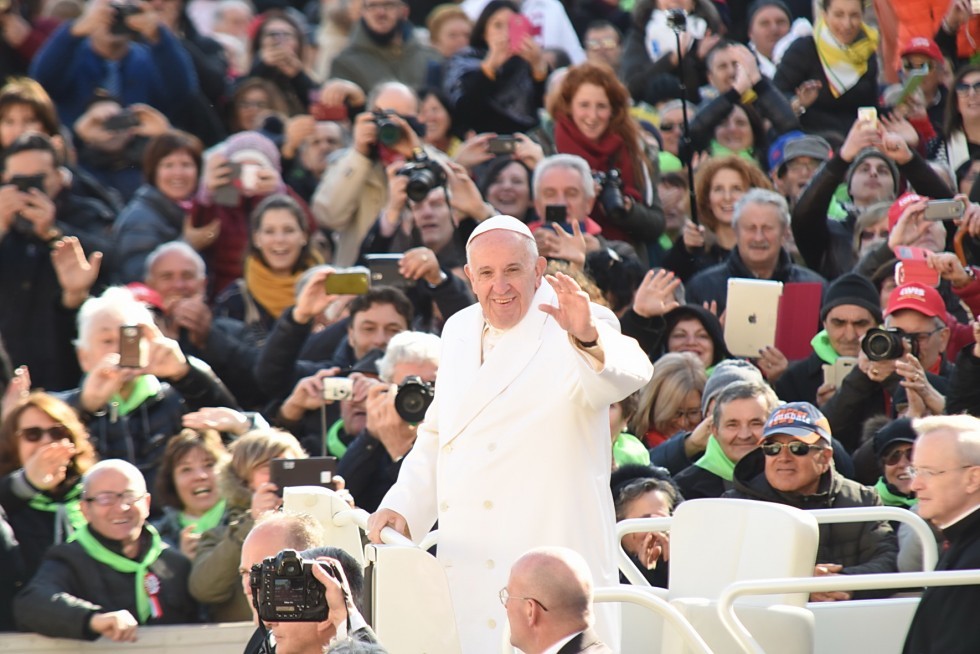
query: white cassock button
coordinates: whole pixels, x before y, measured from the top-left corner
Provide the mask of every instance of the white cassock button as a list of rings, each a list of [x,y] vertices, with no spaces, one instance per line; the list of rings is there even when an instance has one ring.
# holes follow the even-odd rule
[[[493,508],[493,502],[489,500],[488,500],[483,503],[484,508],[489,510]]]
[[[492,569],[496,566],[495,565],[494,561],[492,559],[486,561],[486,566],[488,569]]]
[[[490,629],[495,629],[497,625],[496,621],[494,619],[490,619],[487,624]]]
[[[488,451],[495,451],[496,447],[496,445],[495,443],[491,443],[489,444],[488,445]]]
[[[440,505],[440,511],[444,512],[448,510],[449,506],[448,502],[442,502]]]
[[[447,454],[451,453],[452,451],[452,444],[448,444],[443,447],[443,451]]]

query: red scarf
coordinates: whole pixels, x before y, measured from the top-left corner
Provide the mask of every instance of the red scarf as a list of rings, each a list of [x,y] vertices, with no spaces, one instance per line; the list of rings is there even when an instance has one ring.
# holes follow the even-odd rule
[[[642,195],[636,187],[636,178],[633,168],[633,162],[621,136],[607,131],[598,142],[593,142],[583,135],[570,118],[560,117],[556,119],[554,139],[557,152],[578,155],[586,161],[592,170],[605,172],[612,168],[619,169],[623,183],[623,193],[630,196],[634,202],[642,202]],[[597,202],[591,216],[602,228],[603,235],[612,240],[632,240],[620,226],[612,225]]]

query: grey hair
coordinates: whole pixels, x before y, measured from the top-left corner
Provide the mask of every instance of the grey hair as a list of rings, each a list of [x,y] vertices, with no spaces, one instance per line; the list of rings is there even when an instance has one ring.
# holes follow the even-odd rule
[[[733,229],[735,229],[740,218],[745,209],[749,205],[768,205],[776,208],[782,225],[786,230],[790,227],[790,214],[788,204],[785,198],[778,193],[767,189],[757,188],[752,188],[739,199],[735,204],[732,222]]]
[[[254,15],[255,11],[253,4],[244,0],[220,0],[217,5],[214,11],[214,17],[215,21],[222,19],[225,11],[229,9],[239,8],[247,10],[250,14]]]
[[[980,418],[962,413],[961,415],[938,415],[913,420],[912,426],[919,436],[923,436],[929,433],[943,431],[950,432],[955,436],[957,452],[963,462],[973,465],[980,465]]]
[[[193,262],[199,279],[206,277],[206,265],[204,259],[190,245],[183,241],[169,241],[158,246],[147,256],[144,266],[144,278],[148,278],[153,267],[160,258],[168,254],[175,253],[182,254]]]
[[[588,163],[580,156],[569,154],[557,154],[545,158],[535,167],[532,182],[533,193],[534,197],[539,197],[541,181],[545,173],[552,168],[564,168],[573,170],[579,173],[582,179],[583,190],[587,198],[591,199],[595,197],[596,191],[591,169]]]
[[[659,109],[658,112],[661,117],[668,112],[682,108],[685,103],[687,106],[687,112],[689,119],[692,118],[697,111],[697,107],[692,103],[676,99],[665,102]]]
[[[932,317],[932,322],[936,330],[939,330],[945,328],[949,328],[947,324],[942,318],[936,317]],[[893,320],[892,316],[895,314],[890,314],[884,318],[884,326],[887,328],[892,326]],[[916,311],[912,308],[908,308],[907,310]],[[907,309],[902,309],[901,311]]]
[[[83,492],[87,493],[92,480],[101,472],[107,470],[114,470],[124,475],[128,479],[133,482],[136,487],[130,490],[139,491],[145,493],[147,490],[145,478],[140,470],[132,464],[122,459],[107,459],[97,463],[87,470],[82,478],[83,486]]]
[[[117,318],[122,325],[154,324],[154,319],[152,314],[144,304],[135,299],[131,291],[125,287],[115,286],[106,289],[101,296],[91,297],[84,302],[79,310],[77,317],[77,328],[78,336],[74,345],[83,348],[88,347],[91,337],[92,324],[96,318],[106,315],[111,315]]]
[[[712,413],[712,421],[716,428],[720,425],[723,407],[729,403],[738,400],[760,398],[764,399],[767,416],[782,403],[769,385],[759,381],[739,381],[728,386],[718,394]]]
[[[412,331],[404,331],[393,336],[386,347],[384,356],[376,362],[380,378],[384,381],[389,383],[393,382],[394,367],[406,363],[431,363],[438,367],[440,359],[440,338],[434,334]]]

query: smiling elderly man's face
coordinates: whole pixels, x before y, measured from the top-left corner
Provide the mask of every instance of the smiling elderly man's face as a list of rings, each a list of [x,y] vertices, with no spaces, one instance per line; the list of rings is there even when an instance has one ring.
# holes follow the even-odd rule
[[[543,257],[536,256],[534,242],[522,235],[508,230],[496,229],[480,235],[473,240],[469,248],[468,262],[464,269],[481,306],[486,320],[496,329],[508,329],[519,323],[529,310],[535,292],[541,283],[546,261]]]

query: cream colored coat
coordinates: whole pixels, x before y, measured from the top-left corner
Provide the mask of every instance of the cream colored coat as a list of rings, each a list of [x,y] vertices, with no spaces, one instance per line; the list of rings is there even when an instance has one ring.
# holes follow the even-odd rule
[[[642,387],[652,375],[652,365],[635,340],[621,335],[616,317],[607,309],[593,305],[605,366],[575,347],[556,321],[538,309],[540,303],[558,304],[553,289],[545,282],[538,288],[528,313],[519,324],[504,334],[481,366],[481,337],[485,319],[478,303],[456,314],[445,324],[435,400],[418,431],[418,439],[403,464],[398,480],[380,505],[404,515],[416,542],[439,520],[438,557],[449,579],[463,653],[499,652],[505,613],[496,593],[506,584],[511,564],[530,548],[547,545],[567,546],[580,552],[590,564],[597,585],[618,584],[613,504],[610,491],[611,445],[608,421],[608,406]],[[597,621],[601,637],[615,649],[618,642],[618,613],[611,608]]]

